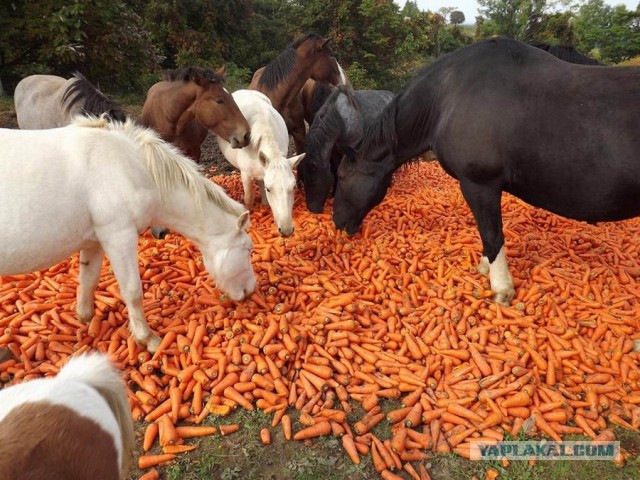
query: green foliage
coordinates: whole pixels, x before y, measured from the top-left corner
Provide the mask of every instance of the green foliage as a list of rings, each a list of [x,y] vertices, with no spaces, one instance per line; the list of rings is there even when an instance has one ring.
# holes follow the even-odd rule
[[[580,7],[573,26],[579,38],[578,48],[583,51],[588,52],[607,63],[618,63],[640,54],[640,9],[630,13],[623,5],[614,7],[604,4],[603,0],[590,0]]]
[[[554,11],[559,0],[479,0],[481,15],[475,33],[464,27],[464,14],[453,6],[442,8],[439,12],[421,11],[416,1],[408,0],[401,9],[396,2],[372,0],[71,0],[64,2],[53,0],[9,0],[0,3],[0,82],[9,94],[19,79],[29,74],[46,73],[68,76],[77,69],[108,93],[143,95],[163,69],[199,65],[217,68],[226,65],[229,89],[247,87],[253,72],[275,58],[295,39],[312,32],[329,38],[336,57],[357,88],[381,88],[396,90],[424,63],[478,39],[493,35],[507,35],[524,41],[537,40],[577,46],[581,50],[613,64],[640,54],[640,11],[630,12],[623,6],[611,7],[598,0],[579,0],[576,13]]]

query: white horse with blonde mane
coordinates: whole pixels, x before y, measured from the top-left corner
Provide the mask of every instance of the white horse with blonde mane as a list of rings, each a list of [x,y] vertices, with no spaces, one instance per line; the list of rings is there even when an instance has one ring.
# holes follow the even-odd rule
[[[228,161],[240,170],[243,185],[245,206],[251,210],[254,204],[253,181],[257,182],[261,192],[263,205],[269,203],[280,235],[290,236],[294,230],[292,215],[296,178],[292,171],[304,157],[305,153],[288,158],[289,134],[284,120],[278,111],[274,108],[267,96],[255,90],[239,90],[231,94],[251,128],[250,145],[240,149],[233,149],[229,143],[218,136],[218,141],[222,152]]]
[[[184,235],[199,247],[207,270],[220,288],[234,300],[242,300],[255,289],[255,278],[250,259],[252,242],[246,231],[249,226],[249,212],[198,171],[194,163],[150,129],[139,126],[132,122],[109,122],[104,118],[80,117],[67,127],[45,130],[0,130],[0,275],[18,274],[45,269],[80,250],[80,262],[77,313],[80,321],[89,322],[94,314],[94,294],[99,278],[104,252],[108,256],[129,314],[129,328],[135,340],[154,352],[160,341],[147,325],[142,308],[143,291],[138,267],[137,250],[138,234],[153,224],[164,225]]]
[[[0,479],[91,479],[116,480],[125,479],[135,445],[135,435],[126,390],[118,372],[104,354],[89,354],[71,358],[55,377],[28,381],[0,389]]]

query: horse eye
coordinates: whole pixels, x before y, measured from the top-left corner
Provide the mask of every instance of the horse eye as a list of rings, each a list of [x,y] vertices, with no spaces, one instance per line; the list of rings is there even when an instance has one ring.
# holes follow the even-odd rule
[[[220,98],[218,98],[217,100],[216,98],[216,103],[219,104],[224,104],[224,99]]]

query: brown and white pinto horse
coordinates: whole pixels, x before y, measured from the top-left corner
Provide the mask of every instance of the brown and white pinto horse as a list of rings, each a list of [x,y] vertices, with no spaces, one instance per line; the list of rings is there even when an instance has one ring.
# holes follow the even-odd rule
[[[304,145],[305,127],[302,117],[292,118],[288,106],[296,102],[305,83],[309,78],[322,82],[326,82],[335,85],[340,84],[343,75],[339,66],[330,49],[329,40],[315,34],[309,34],[292,44],[266,66],[255,72],[249,88],[262,92],[271,100],[273,107],[284,117],[289,133],[293,136],[297,151],[301,152]]]
[[[99,354],[91,354],[72,358],[60,371],[56,377],[29,381],[0,390],[0,479],[37,480],[41,479],[56,480],[76,479],[81,480],[121,480],[126,476],[135,442],[133,426],[126,391],[118,373],[106,356]]]
[[[224,88],[225,74],[224,68],[215,73],[212,69],[205,69],[197,67],[167,71],[163,76],[164,80],[155,84],[149,90],[141,113],[141,123],[156,130],[164,140],[172,143],[182,150],[185,155],[199,162],[201,154],[201,145],[210,130],[230,143],[233,148],[242,148],[248,144],[250,131],[248,124],[229,92]]]

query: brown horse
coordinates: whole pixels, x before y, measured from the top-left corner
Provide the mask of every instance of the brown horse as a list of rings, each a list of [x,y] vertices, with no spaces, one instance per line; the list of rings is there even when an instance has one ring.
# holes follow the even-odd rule
[[[293,43],[265,67],[255,72],[249,88],[260,91],[269,97],[274,108],[284,117],[289,133],[293,136],[297,151],[301,152],[304,145],[305,129],[303,117],[299,115],[291,114],[297,112],[296,108],[289,109],[288,105],[297,103],[301,89],[309,78],[334,85],[341,83],[341,71],[337,62],[333,56],[329,44],[329,40],[315,34],[309,34]]]
[[[149,90],[141,113],[141,123],[156,130],[164,140],[171,142],[194,160],[199,161],[201,154],[201,145],[210,130],[229,142],[233,148],[241,148],[249,144],[250,127],[230,94],[224,87],[224,68],[217,72],[197,67],[167,71],[163,76],[164,80],[153,85]]]

